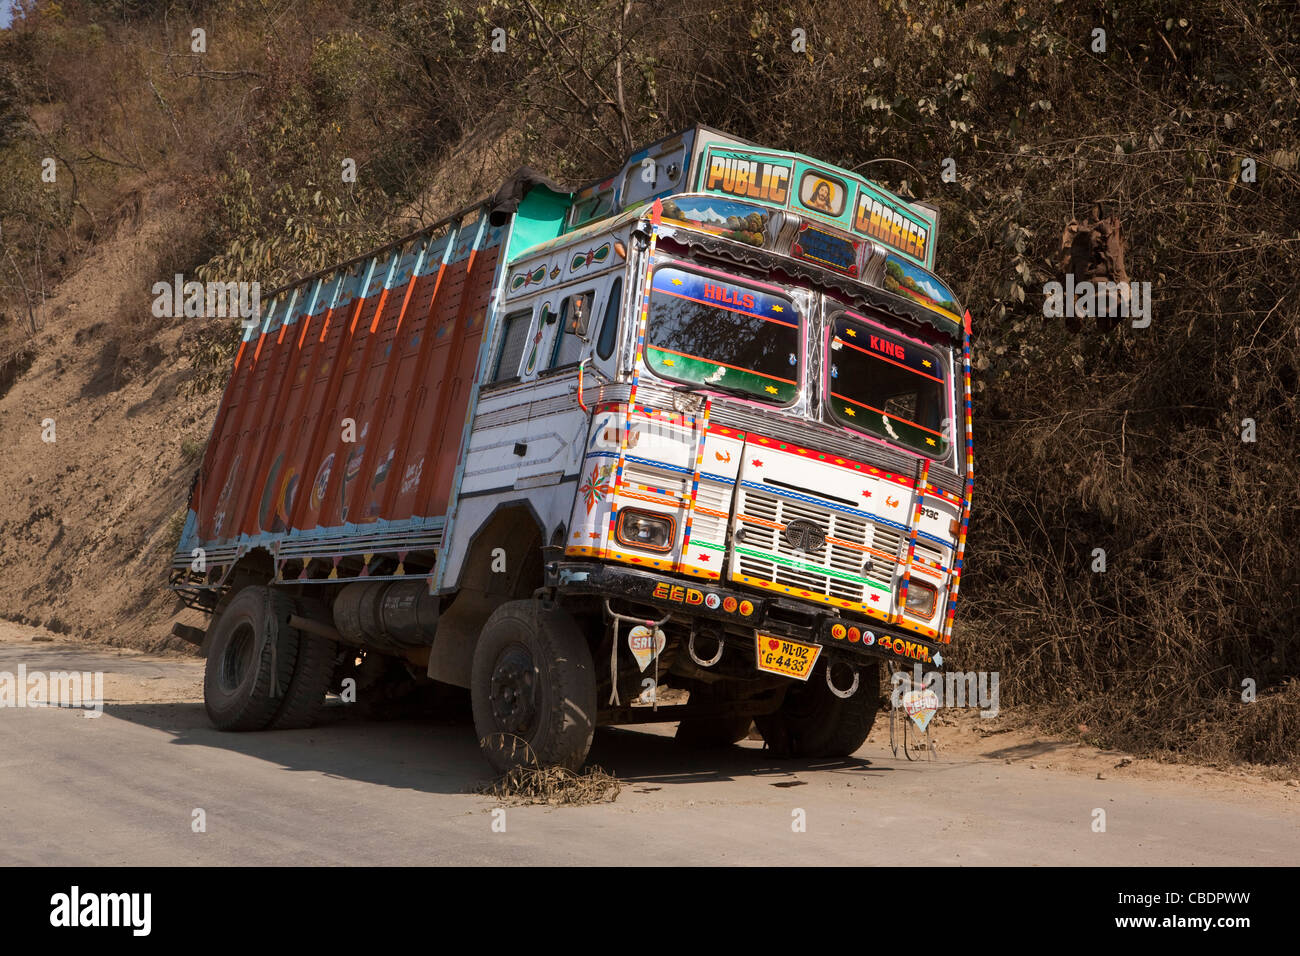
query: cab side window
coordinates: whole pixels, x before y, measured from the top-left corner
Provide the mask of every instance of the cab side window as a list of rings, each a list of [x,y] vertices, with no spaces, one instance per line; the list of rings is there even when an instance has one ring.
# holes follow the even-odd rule
[[[617,338],[622,291],[622,277],[615,279],[610,288],[599,335],[596,347],[596,355],[603,360],[608,360],[613,354],[617,342]]]
[[[515,377],[519,374],[519,367],[531,322],[532,309],[525,309],[508,314],[504,320],[504,330],[501,343],[488,382],[496,382]]]
[[[566,297],[562,303],[558,328],[556,332],[551,359],[547,367],[552,370],[576,364],[581,356],[583,340],[571,326],[577,303],[580,299],[590,310],[594,295],[594,290],[585,290]]]

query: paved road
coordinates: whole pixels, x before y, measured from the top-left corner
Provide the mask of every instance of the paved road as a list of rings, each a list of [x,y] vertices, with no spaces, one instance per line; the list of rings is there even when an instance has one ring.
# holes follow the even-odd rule
[[[343,719],[310,731],[223,735],[209,728],[201,703],[160,699],[115,703],[112,690],[102,718],[88,719],[78,710],[0,708],[0,864],[672,864],[1073,864],[1092,865],[1292,863],[1300,857],[1300,798],[1245,788],[1239,794],[1205,792],[1192,780],[1097,779],[1095,774],[1042,769],[1052,746],[1013,747],[914,763],[892,756],[882,729],[849,761],[774,761],[753,742],[708,756],[682,750],[671,739],[672,725],[600,732],[591,758],[625,783],[616,803],[581,807],[518,807],[505,810],[505,833],[493,831],[495,802],[472,791],[489,777],[468,721],[373,722]],[[0,642],[0,672],[82,669],[111,671],[109,688],[137,688],[144,699],[152,681],[197,684],[201,663],[96,652],[80,646]],[[1093,832],[1094,809],[1106,810],[1106,832]],[[206,815],[206,833],[191,830],[196,808]],[[794,832],[795,811],[803,811],[807,830]]]

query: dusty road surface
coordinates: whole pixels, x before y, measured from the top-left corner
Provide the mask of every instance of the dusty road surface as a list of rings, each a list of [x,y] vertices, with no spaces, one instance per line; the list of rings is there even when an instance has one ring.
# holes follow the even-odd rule
[[[998,729],[998,720],[950,719],[936,731],[938,760],[911,762],[890,752],[887,720],[882,717],[867,744],[851,760],[783,762],[769,757],[757,741],[708,755],[684,750],[671,739],[673,724],[599,732],[591,758],[625,784],[615,803],[579,807],[509,806],[499,833],[499,803],[474,791],[491,777],[467,718],[366,722],[338,708],[328,725],[306,731],[222,735],[209,727],[201,703],[202,662],[67,642],[24,627],[0,624],[0,673],[103,671],[105,708],[98,719],[72,709],[0,707],[0,864],[667,864],[1031,864],[1127,865],[1292,864],[1300,857],[1300,788],[1292,781],[1164,765]],[[1105,810],[1105,832],[1093,831],[1097,810]],[[194,832],[195,810],[201,810],[207,832]]]

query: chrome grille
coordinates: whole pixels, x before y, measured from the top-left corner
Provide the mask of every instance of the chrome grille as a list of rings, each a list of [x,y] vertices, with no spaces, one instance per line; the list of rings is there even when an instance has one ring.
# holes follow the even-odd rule
[[[903,535],[894,529],[871,522],[868,518],[750,488],[740,489],[740,527],[745,530],[734,552],[733,572],[788,587],[888,610],[892,598],[867,584],[864,577],[891,592]],[[784,538],[779,528],[797,519],[809,520],[825,531],[828,541],[817,553],[798,552]],[[869,558],[873,564],[872,570],[864,574],[861,568]],[[880,597],[875,603],[869,599],[872,592]],[[875,553],[864,552],[858,548],[872,548]],[[744,516],[758,520],[745,522]]]

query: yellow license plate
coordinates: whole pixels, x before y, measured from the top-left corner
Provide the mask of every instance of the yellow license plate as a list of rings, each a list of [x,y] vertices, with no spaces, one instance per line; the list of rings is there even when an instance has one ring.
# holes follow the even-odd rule
[[[757,666],[760,671],[778,674],[802,681],[807,681],[818,658],[821,650],[820,645],[811,645],[772,635],[760,633],[756,635],[757,647]]]

